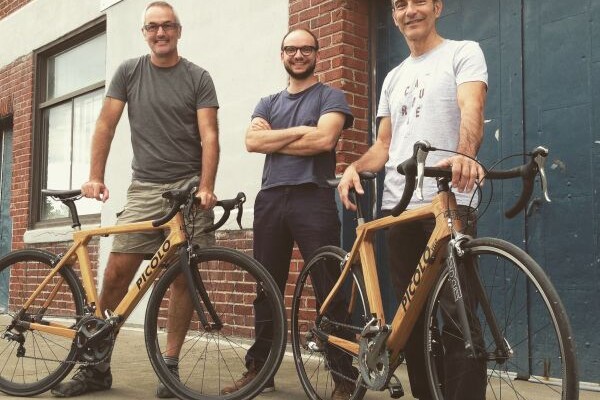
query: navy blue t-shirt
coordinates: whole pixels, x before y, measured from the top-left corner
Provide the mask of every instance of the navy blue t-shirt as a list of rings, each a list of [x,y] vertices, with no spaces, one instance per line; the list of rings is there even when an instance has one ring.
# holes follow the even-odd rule
[[[291,94],[286,90],[261,99],[255,109],[252,118],[258,117],[266,119],[274,130],[283,129],[302,125],[316,127],[319,119],[322,115],[332,112],[339,112],[345,114],[344,130],[348,128],[353,124],[353,117],[342,91],[323,84],[318,83],[299,93]],[[283,185],[298,185],[306,183],[314,183],[321,187],[327,187],[326,180],[335,177],[335,151],[331,150],[311,156],[299,156],[276,153],[267,154],[265,161],[262,179],[262,190]]]

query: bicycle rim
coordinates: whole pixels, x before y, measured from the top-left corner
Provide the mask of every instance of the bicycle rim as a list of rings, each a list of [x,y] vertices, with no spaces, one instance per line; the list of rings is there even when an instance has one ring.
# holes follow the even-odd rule
[[[176,300],[177,293],[173,284],[180,274],[178,268],[173,267],[158,281],[150,299],[146,315],[146,343],[149,356],[155,371],[165,385],[181,399],[248,399],[257,395],[279,367],[284,351],[286,335],[286,320],[281,296],[272,278],[259,263],[239,252],[225,248],[209,248],[200,250],[197,255],[197,269],[206,292],[223,326],[209,331],[202,325],[195,311],[182,318],[190,322],[178,333],[183,336],[183,344],[179,353],[179,380],[169,373],[163,357],[173,353],[172,341],[167,342],[168,338],[177,334],[176,330],[171,328],[176,318],[169,319],[169,313],[180,312],[191,307],[189,292],[186,288],[183,296]],[[239,390],[230,394],[221,394],[222,389],[233,385],[246,370],[245,356],[247,350],[253,343],[255,322],[253,304],[258,290],[262,291],[272,311],[270,317],[273,327],[273,339],[269,347],[269,354],[264,366],[254,380]],[[205,313],[212,324],[212,319]]]
[[[476,359],[465,358],[463,335],[452,305],[452,281],[445,270],[435,286],[427,307],[425,335],[426,366],[434,397],[438,399],[451,398],[452,393],[461,393],[463,388],[468,388],[474,399],[488,398],[509,400],[514,399],[574,400],[578,398],[578,388],[574,344],[566,312],[555,290],[544,272],[534,260],[516,246],[498,239],[481,238],[473,240],[466,244],[466,255],[461,262],[468,278],[461,276],[461,287],[467,307],[468,318],[473,337]],[[499,346],[492,336],[492,320],[484,315],[481,301],[475,299],[477,281],[474,277],[473,271],[477,272],[497,323],[499,333],[505,342],[506,353],[498,352]]]
[[[24,396],[32,396],[46,391],[62,380],[73,368],[76,357],[76,350],[72,343],[72,339],[35,330],[30,330],[17,326],[10,325],[17,320],[47,324],[57,323],[68,327],[76,324],[78,316],[83,315],[83,290],[70,267],[64,267],[58,276],[51,279],[45,290],[40,293],[28,309],[23,310],[23,304],[29,297],[51,270],[54,255],[37,250],[22,250],[10,253],[0,261],[0,271],[9,281],[9,290],[2,292],[0,297],[8,298],[8,306],[0,314],[0,390],[11,395]],[[23,313],[21,317],[16,317],[19,312]],[[18,344],[22,339],[22,347]]]
[[[351,399],[357,400],[362,399],[366,391],[358,372],[358,358],[332,345],[323,342],[317,337],[316,332],[330,334],[356,342],[356,334],[349,329],[338,327],[336,323],[348,324],[362,329],[366,324],[370,316],[362,275],[359,269],[353,270],[346,279],[342,288],[332,300],[331,306],[325,315],[329,321],[316,314],[322,299],[327,296],[339,276],[341,263],[347,253],[338,247],[327,246],[317,250],[312,258],[304,268],[298,279],[292,303],[291,328],[293,353],[298,374],[303,387],[308,397],[313,400],[329,400],[336,386],[343,386]],[[313,282],[328,282],[332,283],[318,286],[318,298]]]

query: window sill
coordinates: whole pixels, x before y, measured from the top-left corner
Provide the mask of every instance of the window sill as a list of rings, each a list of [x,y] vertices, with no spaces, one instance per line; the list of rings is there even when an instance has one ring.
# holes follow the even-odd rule
[[[37,229],[27,230],[24,235],[23,239],[25,244],[47,243],[64,242],[72,241],[72,235],[74,231],[70,226],[62,226],[60,227],[45,228]],[[97,228],[101,225],[97,224],[88,224],[82,226],[82,229]]]

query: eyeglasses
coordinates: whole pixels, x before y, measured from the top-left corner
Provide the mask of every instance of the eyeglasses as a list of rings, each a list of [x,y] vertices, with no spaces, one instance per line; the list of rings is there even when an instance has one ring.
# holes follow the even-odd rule
[[[393,10],[405,10],[407,7],[408,0],[398,0],[394,2]],[[413,0],[413,6],[418,7],[426,5],[428,2],[428,0]]]
[[[165,32],[171,32],[177,30],[180,26],[180,24],[175,22],[164,22],[166,23],[158,24],[152,23],[144,25],[143,27],[147,32],[152,33],[157,33],[161,27]]]
[[[287,56],[292,56],[296,55],[297,51],[300,50],[301,54],[305,56],[308,56],[313,54],[317,49],[315,46],[304,46],[300,47],[290,46],[285,46],[284,45],[283,50]]]

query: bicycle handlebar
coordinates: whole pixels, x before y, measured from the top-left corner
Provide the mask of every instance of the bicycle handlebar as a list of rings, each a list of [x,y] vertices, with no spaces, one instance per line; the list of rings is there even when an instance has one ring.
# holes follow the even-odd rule
[[[426,167],[424,165],[428,152],[438,150],[425,141],[417,141],[413,149],[413,156],[403,162],[397,166],[397,171],[406,176],[404,191],[399,202],[392,210],[392,215],[397,216],[405,210],[411,200],[413,192],[417,189],[417,195],[422,199],[422,191],[423,177],[430,177],[451,179],[452,173],[450,168]],[[548,195],[548,186],[544,168],[546,159],[548,155],[548,149],[538,145],[529,155],[531,159],[523,165],[506,170],[498,170],[486,171],[485,179],[510,179],[521,176],[523,182],[521,194],[517,202],[504,214],[508,218],[512,218],[525,208],[533,192],[534,179],[539,171],[541,180],[544,197],[547,202],[551,201]]]
[[[166,215],[156,220],[151,221],[153,226],[157,227],[166,223],[174,217],[178,211],[190,202],[195,200],[194,196],[198,188],[197,184],[193,183],[185,189],[170,190],[162,194],[162,196],[172,201],[172,207]],[[209,227],[204,228],[201,233],[206,233],[214,231],[221,227],[228,219],[232,209],[238,208],[237,222],[242,230],[241,222],[243,211],[243,204],[246,200],[246,196],[243,192],[239,192],[235,198],[217,201],[215,206],[223,208],[224,212],[223,216],[215,223]]]

